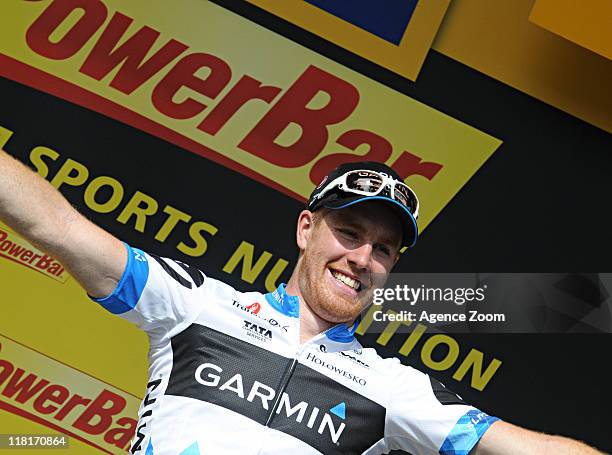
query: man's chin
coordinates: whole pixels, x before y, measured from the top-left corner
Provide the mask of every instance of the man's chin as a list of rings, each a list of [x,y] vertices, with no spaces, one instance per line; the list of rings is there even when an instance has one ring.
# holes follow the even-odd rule
[[[352,323],[360,314],[362,306],[358,303],[339,305],[336,301],[331,305],[322,305],[317,310],[319,317],[333,324],[346,323]]]

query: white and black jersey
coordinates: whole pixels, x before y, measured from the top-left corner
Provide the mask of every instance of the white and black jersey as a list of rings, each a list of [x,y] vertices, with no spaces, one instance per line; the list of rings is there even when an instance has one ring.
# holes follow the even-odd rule
[[[430,377],[393,359],[383,359],[372,348],[363,348],[353,335],[355,328],[340,323],[301,345],[299,339],[299,302],[297,297],[288,295],[282,284],[274,293],[240,292],[184,263],[151,255],[128,246],[128,264],[116,289],[108,298],[94,299],[111,312],[131,321],[147,332],[150,341],[148,386],[140,408],[137,430],[130,450],[132,454],[160,455],[226,454],[377,454],[400,448],[413,454],[467,454],[496,419],[470,406]]]

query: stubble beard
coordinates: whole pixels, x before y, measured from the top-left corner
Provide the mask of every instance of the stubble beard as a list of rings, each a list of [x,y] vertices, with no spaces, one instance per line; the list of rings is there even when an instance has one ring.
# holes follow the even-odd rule
[[[332,323],[353,322],[357,317],[361,311],[364,305],[359,298],[352,298],[334,293],[329,287],[328,278],[324,275],[328,273],[326,264],[320,264],[316,259],[316,253],[307,251],[303,254],[299,280],[298,280],[301,292],[305,302],[316,315],[325,320]]]

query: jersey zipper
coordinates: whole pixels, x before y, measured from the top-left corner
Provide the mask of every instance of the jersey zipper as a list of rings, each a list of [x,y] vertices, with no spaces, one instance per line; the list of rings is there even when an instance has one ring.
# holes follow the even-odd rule
[[[307,341],[307,343],[302,344],[296,353],[295,357],[288,363],[277,391],[276,397],[273,405],[267,417],[266,421],[265,426],[269,427],[273,419],[277,409],[280,403],[281,398],[294,372],[298,362],[298,360],[303,352],[311,343]]]
[[[279,405],[281,397],[285,390],[298,362],[297,356],[290,362],[285,370],[281,383],[277,391],[276,398],[272,407],[267,417],[266,421],[265,426],[269,427],[273,419],[273,417]]]

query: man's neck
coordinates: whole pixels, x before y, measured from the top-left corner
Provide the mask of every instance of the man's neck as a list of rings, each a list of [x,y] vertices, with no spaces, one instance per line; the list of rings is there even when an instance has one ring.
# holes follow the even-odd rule
[[[296,279],[292,275],[285,289],[288,295],[298,296],[299,300],[300,336],[300,345],[333,326],[336,324],[325,320],[321,318],[313,312],[304,298],[301,293]]]

